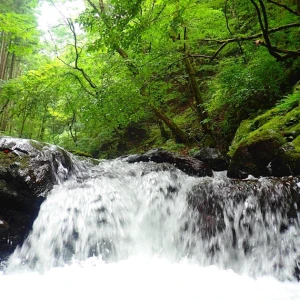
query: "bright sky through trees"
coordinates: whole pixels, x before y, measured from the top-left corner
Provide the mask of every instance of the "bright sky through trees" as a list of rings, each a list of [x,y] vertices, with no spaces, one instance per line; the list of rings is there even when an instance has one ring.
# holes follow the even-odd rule
[[[83,0],[75,0],[71,1],[68,1],[60,4],[57,0],[55,3],[51,1],[49,2],[43,1],[40,10],[40,14],[38,18],[39,26],[41,30],[46,31],[50,29],[51,27],[56,26],[61,23],[63,18],[72,18],[77,15],[84,10],[84,4]]]

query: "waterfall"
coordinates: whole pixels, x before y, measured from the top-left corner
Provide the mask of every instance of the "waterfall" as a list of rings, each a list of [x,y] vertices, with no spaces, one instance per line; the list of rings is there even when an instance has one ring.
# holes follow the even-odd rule
[[[95,166],[81,166],[77,168],[77,175],[54,187],[41,207],[31,232],[22,246],[18,247],[8,260],[5,271],[0,277],[0,282],[10,283],[9,278],[30,278],[42,286],[46,285],[42,278],[53,281],[76,300],[90,293],[80,287],[87,277],[96,286],[98,280],[107,299],[154,299],[186,298],[193,299],[240,299],[242,287],[247,289],[247,295],[243,295],[243,299],[300,299],[300,287],[295,278],[300,259],[300,225],[296,199],[300,199],[297,179],[278,180],[265,178],[240,181],[228,179],[223,171],[211,177],[196,178],[187,175],[168,164],[142,163],[129,164],[121,159],[110,161],[104,161]],[[151,284],[149,293],[140,294],[135,292],[141,288],[148,289]],[[51,290],[49,295],[62,297],[63,293],[56,294]],[[61,274],[68,274],[69,281]],[[125,294],[116,290],[123,289]],[[132,277],[135,283],[132,288]],[[91,291],[96,292],[95,286]]]

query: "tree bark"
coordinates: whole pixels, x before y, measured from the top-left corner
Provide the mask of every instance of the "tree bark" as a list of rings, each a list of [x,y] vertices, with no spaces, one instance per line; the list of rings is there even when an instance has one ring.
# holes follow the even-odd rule
[[[8,45],[7,40],[7,34],[4,32],[2,32],[1,37],[2,37],[1,41],[0,56],[0,79],[4,80],[5,79],[7,63],[7,59],[8,55],[7,48]]]
[[[179,128],[177,124],[173,122],[170,118],[168,118],[162,110],[158,108],[154,107],[152,107],[152,109],[154,112],[157,118],[158,118],[163,121],[166,125],[172,132],[174,135],[177,142],[180,143],[188,144],[189,142],[189,140],[186,134]]]
[[[199,86],[196,79],[195,72],[189,57],[185,55],[184,61],[186,70],[189,76],[189,77],[191,84],[192,89],[196,104],[196,110],[203,130],[205,134],[210,134],[208,135],[213,136],[211,131],[208,125],[204,120],[208,119],[208,115],[204,107],[204,103],[201,94]]]

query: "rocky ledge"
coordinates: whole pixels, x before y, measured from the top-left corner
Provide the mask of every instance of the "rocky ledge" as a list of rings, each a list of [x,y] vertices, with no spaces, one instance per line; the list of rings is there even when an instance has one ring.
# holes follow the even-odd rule
[[[165,163],[171,164],[178,169],[191,176],[203,177],[204,176],[213,176],[212,170],[208,164],[199,160],[198,159],[186,156],[180,156],[174,153],[172,153],[162,149],[154,149],[140,155],[132,155],[125,158],[128,163],[145,162],[155,162],[160,164]]]
[[[10,254],[19,243],[23,242],[24,238],[28,233],[39,210],[40,205],[45,198],[46,194],[50,191],[55,184],[66,179],[70,174],[73,168],[69,154],[62,149],[51,145],[30,140],[19,139],[7,137],[0,137],[0,260]]]

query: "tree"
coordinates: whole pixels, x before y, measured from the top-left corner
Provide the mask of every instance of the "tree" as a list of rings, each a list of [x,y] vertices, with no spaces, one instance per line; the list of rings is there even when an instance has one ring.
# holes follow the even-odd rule
[[[16,3],[8,1],[2,8],[0,14],[0,83],[2,80],[2,84],[7,81],[20,75],[21,70],[20,68],[22,60],[32,52],[34,48],[38,43],[38,33],[36,29],[36,19],[28,4],[34,6],[36,2],[20,1]],[[9,115],[9,111],[13,105],[12,101],[9,98],[5,98],[1,104],[2,106],[0,110],[0,130],[5,131],[8,123]],[[0,87],[0,95],[1,93],[1,85]]]

